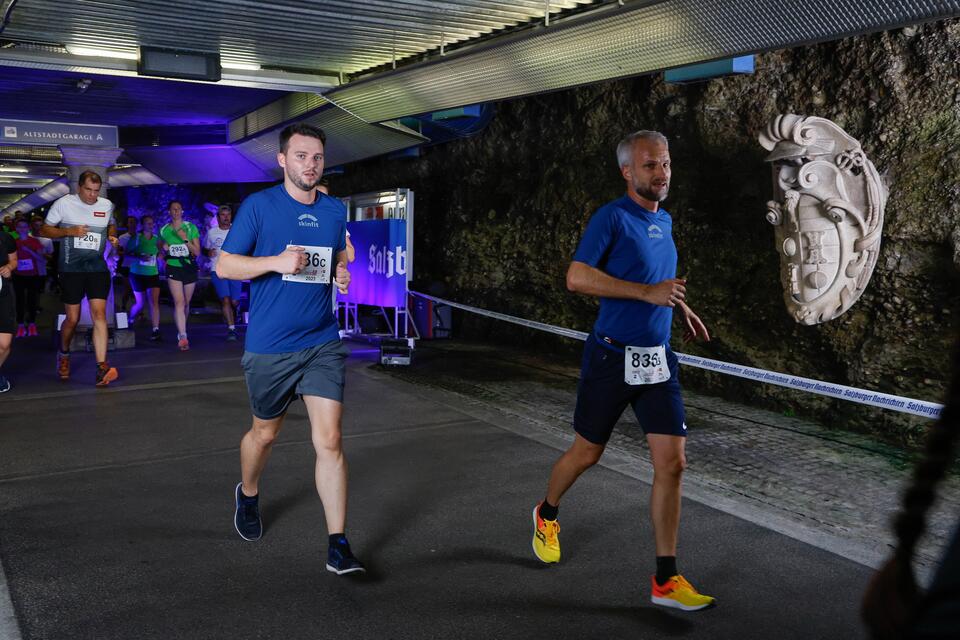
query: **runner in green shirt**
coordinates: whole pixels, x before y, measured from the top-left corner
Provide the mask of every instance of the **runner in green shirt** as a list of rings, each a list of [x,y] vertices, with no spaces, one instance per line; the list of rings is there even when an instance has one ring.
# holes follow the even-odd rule
[[[175,306],[174,317],[178,332],[178,346],[182,352],[189,349],[189,342],[187,337],[186,324],[190,303],[198,276],[198,268],[196,260],[200,253],[199,231],[195,225],[183,219],[183,207],[179,201],[173,200],[168,206],[171,222],[163,226],[160,232],[161,250],[165,258],[167,267],[166,271],[168,284]]]
[[[150,341],[160,342],[159,324],[160,320],[159,303],[160,285],[158,264],[159,238],[154,232],[154,217],[148,214],[141,219],[141,231],[129,239],[125,253],[133,258],[130,267],[130,282],[135,298],[135,303],[130,313],[131,323],[142,312],[148,297],[150,304],[151,331]]]

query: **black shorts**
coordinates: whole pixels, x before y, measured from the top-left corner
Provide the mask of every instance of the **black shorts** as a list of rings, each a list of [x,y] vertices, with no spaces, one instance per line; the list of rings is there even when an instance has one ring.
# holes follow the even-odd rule
[[[159,275],[152,275],[130,274],[130,281],[133,291],[141,293],[153,288],[160,288],[160,280]]]
[[[108,299],[111,287],[111,274],[105,270],[100,272],[60,272],[59,279],[61,290],[61,299],[64,304],[72,305],[79,304],[85,296],[89,299]]]
[[[12,279],[5,279],[3,283],[3,290],[0,294],[0,333],[5,333],[14,334],[17,328],[15,307],[15,296],[13,290]]]
[[[130,274],[130,267],[121,265],[116,267],[116,273],[118,277],[127,278]]]
[[[594,444],[605,444],[609,439],[613,429],[627,406],[631,405],[641,428],[645,433],[686,436],[685,413],[679,381],[679,362],[677,357],[667,345],[666,356],[671,377],[665,382],[645,385],[628,385],[624,379],[624,352],[604,346],[592,333],[585,343],[574,421],[575,432]]]
[[[168,279],[180,281],[185,285],[197,282],[198,278],[198,265],[194,262],[190,262],[183,266],[178,267],[167,264],[166,273]]]

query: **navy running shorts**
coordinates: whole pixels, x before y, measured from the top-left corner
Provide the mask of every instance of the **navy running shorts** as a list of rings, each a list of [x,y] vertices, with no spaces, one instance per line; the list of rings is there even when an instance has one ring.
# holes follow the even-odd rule
[[[320,397],[342,402],[345,377],[345,361],[351,350],[337,338],[327,343],[291,353],[272,354],[244,353],[241,362],[245,375],[252,412],[258,419],[269,420],[282,416],[294,400],[305,395]]]
[[[591,443],[602,445],[608,441],[613,429],[627,406],[631,405],[638,422],[645,434],[658,434],[686,436],[685,414],[679,381],[679,361],[668,345],[665,350],[671,378],[666,381],[647,385],[628,385],[624,379],[624,351],[603,345],[592,332],[586,341],[584,349],[574,422],[575,431]]]

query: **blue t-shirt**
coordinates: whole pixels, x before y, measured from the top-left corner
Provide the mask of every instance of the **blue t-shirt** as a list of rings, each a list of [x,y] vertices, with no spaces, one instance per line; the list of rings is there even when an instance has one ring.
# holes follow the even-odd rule
[[[637,283],[652,284],[676,277],[677,253],[672,236],[672,219],[666,211],[661,209],[655,213],[645,209],[626,195],[597,209],[590,220],[573,259],[598,269],[615,278]],[[600,297],[600,313],[593,328],[600,337],[606,336],[627,345],[644,346],[669,345],[673,308],[640,301]]]
[[[281,184],[248,196],[240,207],[235,221],[221,248],[231,254],[259,257],[279,255],[289,244],[332,249],[331,275],[335,274],[336,254],[345,249],[346,209],[338,199],[318,193],[313,205],[305,205],[293,199]],[[263,354],[291,353],[322,344],[339,338],[337,321],[332,310],[332,283],[283,282],[281,274],[272,272],[251,280],[250,318],[245,345],[246,351]]]

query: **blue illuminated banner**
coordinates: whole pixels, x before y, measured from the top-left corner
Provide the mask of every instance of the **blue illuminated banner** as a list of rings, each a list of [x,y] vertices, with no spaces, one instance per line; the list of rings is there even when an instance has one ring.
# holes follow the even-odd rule
[[[408,262],[406,220],[386,219],[351,222],[346,223],[356,252],[356,260],[350,265],[351,281],[348,295],[339,295],[338,300],[354,303],[388,307],[406,307]]]
[[[0,143],[11,144],[85,146],[118,147],[118,131],[116,126],[47,122],[4,119],[0,118]]]

